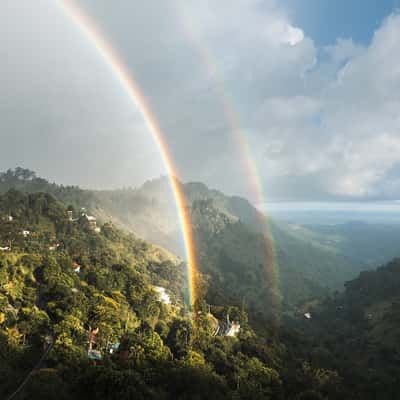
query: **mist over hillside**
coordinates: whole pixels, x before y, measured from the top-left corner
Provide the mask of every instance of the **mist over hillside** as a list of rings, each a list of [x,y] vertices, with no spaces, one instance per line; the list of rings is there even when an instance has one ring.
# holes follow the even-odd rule
[[[359,223],[319,226],[304,226],[268,219],[243,198],[227,196],[200,183],[181,184],[189,206],[199,268],[196,288],[197,300],[190,310],[185,262],[169,250],[140,237],[146,235],[172,242],[179,228],[167,180],[163,178],[147,182],[139,188],[110,191],[91,191],[49,183],[28,170],[19,169],[0,174],[0,229],[0,366],[4,373],[0,378],[0,395],[8,396],[17,390],[21,400],[58,397],[63,400],[84,399],[92,395],[102,398],[182,399],[196,387],[195,393],[220,399],[293,399],[374,400],[374,393],[384,393],[384,399],[395,400],[398,383],[398,307],[399,259],[375,270],[359,272],[400,249],[396,227]],[[273,246],[265,245],[272,238]],[[276,286],[273,273],[279,278]]]
[[[398,241],[393,237],[391,245],[384,247],[384,252],[380,252],[379,242],[374,241],[374,226],[370,228],[369,251],[361,250],[366,243],[359,240],[357,232],[353,235],[347,230],[347,237],[343,232],[339,234],[281,222],[265,217],[244,198],[228,196],[201,183],[181,183],[188,205],[191,209],[194,230],[198,249],[200,270],[210,276],[210,294],[214,286],[221,292],[220,277],[228,280],[223,293],[238,304],[245,302],[253,305],[256,310],[262,310],[262,301],[257,290],[248,290],[257,287],[260,280],[259,271],[268,263],[274,263],[266,267],[275,269],[279,280],[277,289],[283,304],[290,306],[331,290],[341,289],[344,282],[376,261],[384,261],[393,255]],[[118,226],[184,257],[184,252],[178,216],[170,187],[167,178],[154,179],[137,188],[108,191],[96,191],[84,190],[77,187],[65,187],[49,183],[28,170],[18,169],[0,175],[0,193],[12,188],[27,192],[44,191],[53,195],[65,204],[88,208],[101,222],[111,221]],[[273,254],[266,256],[261,244],[265,239],[265,225],[269,228],[268,240],[272,240]],[[370,253],[379,254],[379,258],[373,260]],[[209,218],[210,211],[214,217]]]

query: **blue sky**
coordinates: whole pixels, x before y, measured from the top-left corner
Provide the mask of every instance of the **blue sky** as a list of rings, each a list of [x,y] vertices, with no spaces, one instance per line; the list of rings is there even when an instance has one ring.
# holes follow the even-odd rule
[[[285,9],[295,25],[300,26],[307,36],[311,37],[317,45],[327,45],[335,43],[337,38],[352,38],[355,42],[363,44],[368,44],[374,32],[381,24],[383,19],[395,10],[400,8],[400,0],[284,0]]]

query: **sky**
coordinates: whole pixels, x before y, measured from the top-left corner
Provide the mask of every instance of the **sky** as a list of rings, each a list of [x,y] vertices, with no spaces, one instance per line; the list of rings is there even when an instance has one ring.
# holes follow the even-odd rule
[[[356,42],[364,45],[368,45],[375,30],[379,28],[383,20],[395,10],[400,8],[400,0],[290,0],[282,0],[285,8],[292,22],[301,27],[305,35],[312,38],[317,46],[326,46],[334,43],[338,37],[349,38]]]
[[[399,0],[235,0],[202,1],[160,0],[137,1],[81,0],[76,2],[113,46],[140,87],[161,127],[176,165],[178,177],[185,181],[200,181],[229,194],[237,194],[258,202],[251,181],[258,180],[266,201],[306,201],[387,200],[400,199],[400,39]],[[65,15],[55,0],[5,0],[0,6],[0,170],[20,166],[32,169],[52,181],[92,188],[110,188],[139,185],[144,181],[167,173],[159,153],[138,109],[133,106],[112,71],[75,22]],[[257,168],[255,176],[249,177],[249,159]]]

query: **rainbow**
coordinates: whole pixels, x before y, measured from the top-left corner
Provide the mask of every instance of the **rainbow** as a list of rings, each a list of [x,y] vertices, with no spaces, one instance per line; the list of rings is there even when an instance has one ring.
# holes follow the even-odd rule
[[[189,292],[189,304],[192,310],[196,301],[196,284],[197,270],[195,248],[189,213],[182,186],[176,178],[177,174],[176,169],[163,133],[145,97],[142,93],[139,86],[127,69],[119,56],[96,27],[89,17],[71,0],[56,0],[62,10],[86,37],[88,41],[92,44],[119,82],[133,104],[140,112],[158,148],[167,171],[171,187],[173,192],[180,224],[183,235],[186,257]]]
[[[173,2],[175,11],[179,20],[198,53],[203,63],[207,68],[209,76],[214,83],[215,92],[220,101],[224,114],[234,138],[237,147],[241,162],[249,179],[253,197],[258,204],[264,204],[266,198],[262,184],[262,180],[249,143],[244,132],[241,127],[240,117],[234,106],[235,102],[226,89],[223,78],[220,75],[216,62],[214,62],[210,52],[203,44],[199,36],[195,31],[193,22],[190,15],[185,11],[184,6],[178,7],[178,2]],[[278,318],[281,296],[279,288],[279,269],[277,260],[273,235],[269,225],[269,220],[266,214],[260,220],[264,237],[265,249],[264,269],[271,294],[269,301],[274,311],[274,317]]]

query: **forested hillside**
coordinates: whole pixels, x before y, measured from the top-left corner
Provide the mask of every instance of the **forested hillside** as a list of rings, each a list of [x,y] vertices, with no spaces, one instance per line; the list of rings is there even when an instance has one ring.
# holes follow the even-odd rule
[[[243,312],[228,305],[217,308],[212,306],[213,315],[209,313],[209,307],[202,303],[190,314],[185,302],[185,285],[184,268],[165,251],[131,235],[123,233],[110,224],[94,225],[88,215],[72,208],[68,209],[48,194],[39,193],[26,195],[13,189],[0,197],[0,370],[0,397],[6,399],[14,393],[16,399],[86,399],[90,397],[105,399],[178,399],[214,397],[218,399],[245,398],[251,399],[283,397],[284,390],[279,372],[278,351],[272,344],[268,345],[253,333]],[[225,319],[229,315],[232,320],[240,321],[241,329],[238,337],[216,335],[216,318]],[[168,302],[155,288],[163,287],[168,295]]]
[[[362,272],[359,277],[346,283],[344,293],[329,297],[317,303],[310,304],[305,308],[311,315],[311,319],[303,321],[301,325],[295,324],[301,346],[297,346],[295,353],[297,357],[309,357],[312,364],[324,368],[337,370],[343,379],[343,383],[348,389],[353,391],[352,399],[368,400],[377,399],[397,399],[399,394],[400,376],[400,260],[396,259],[391,262],[373,271]]]
[[[268,283],[262,280],[265,290],[260,289],[260,267],[265,268],[265,264],[273,262],[268,268],[274,268],[279,279],[277,288],[274,288],[282,298],[282,305],[287,308],[333,289],[340,289],[346,280],[355,276],[362,268],[362,262],[354,262],[332,250],[321,246],[316,242],[300,239],[284,226],[272,221],[267,222],[272,239],[273,254],[267,255],[267,261],[263,244],[266,224],[263,216],[246,199],[227,196],[200,183],[187,183],[182,186],[188,203],[193,209],[194,226],[199,252],[200,269],[209,276],[212,300],[216,301],[222,297],[239,304],[245,303],[264,310],[262,298],[269,295]],[[167,178],[162,178],[147,182],[139,188],[109,191],[94,191],[82,190],[76,187],[66,187],[50,184],[30,171],[19,168],[14,171],[10,170],[0,175],[0,193],[12,188],[28,192],[44,191],[50,193],[65,204],[71,204],[78,208],[85,207],[89,209],[102,221],[113,221],[117,226],[135,233],[140,237],[162,246],[178,254],[183,254],[182,240],[175,207]],[[215,221],[193,205],[208,200],[208,207],[223,220],[224,228],[215,234]],[[227,282],[221,288],[220,283],[220,276],[226,276]],[[252,296],[243,295],[251,288]],[[198,225],[203,228],[196,232]],[[204,223],[209,220],[206,229]],[[218,291],[212,288],[218,286]]]
[[[278,312],[263,291],[270,289],[261,269],[244,269],[261,263],[240,252],[242,244],[255,251],[261,244],[261,235],[250,231],[245,224],[218,210],[211,200],[194,201],[192,215],[197,234],[207,236],[201,240],[200,257],[213,262],[200,278],[199,299],[196,308],[190,311],[187,303],[185,268],[180,260],[167,251],[120,230],[111,223],[96,223],[87,210],[67,207],[46,193],[24,194],[14,189],[0,196],[0,382],[0,398],[85,400],[89,397],[104,399],[205,399],[211,396],[217,399],[366,399],[397,400],[400,351],[399,344],[400,264],[397,260],[375,271],[365,272],[345,285],[345,291],[304,304],[295,315],[280,315],[280,325],[269,324],[269,315]],[[240,324],[240,329],[228,335],[230,320]],[[248,305],[254,325],[249,321],[245,310]],[[264,312],[256,303],[264,297]]]

